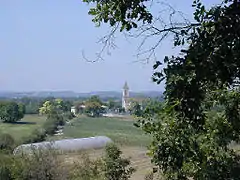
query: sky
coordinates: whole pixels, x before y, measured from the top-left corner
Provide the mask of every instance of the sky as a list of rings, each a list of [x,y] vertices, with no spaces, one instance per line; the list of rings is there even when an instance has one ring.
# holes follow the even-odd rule
[[[106,24],[101,27],[95,27],[94,23],[91,21],[92,17],[88,15],[88,9],[91,7],[78,0],[0,0],[0,21],[1,25],[0,36],[0,91],[62,91],[68,90],[78,92],[103,91],[120,91],[125,81],[127,81],[132,91],[150,91],[148,90],[160,91],[164,91],[164,85],[157,85],[151,81],[153,60],[146,63],[141,62],[136,56],[138,46],[141,40],[127,39],[122,35],[118,33],[116,41],[117,48],[111,51],[111,56],[105,55],[103,60],[92,63],[83,58],[83,51],[88,60],[96,60],[96,53],[101,49],[102,45],[97,43],[98,39],[107,34],[109,28]],[[191,19],[192,10],[191,5],[192,0],[167,0],[173,7],[183,12],[187,17]],[[157,51],[157,56],[158,60],[162,60],[165,55],[171,55],[176,53],[176,49],[174,49],[170,40],[166,40]],[[206,5],[210,5],[219,2],[219,0],[205,0]],[[153,44],[155,40],[151,40],[146,46]],[[157,8],[153,9],[157,13]]]

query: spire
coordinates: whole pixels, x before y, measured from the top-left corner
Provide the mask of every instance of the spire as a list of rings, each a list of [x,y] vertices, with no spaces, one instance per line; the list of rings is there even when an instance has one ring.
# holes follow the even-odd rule
[[[123,89],[124,89],[128,90],[129,88],[127,82],[125,82]]]

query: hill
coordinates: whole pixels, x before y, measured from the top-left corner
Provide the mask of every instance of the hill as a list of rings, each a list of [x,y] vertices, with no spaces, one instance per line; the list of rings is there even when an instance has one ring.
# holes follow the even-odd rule
[[[106,98],[114,98],[121,99],[122,95],[122,92],[116,91],[96,91],[84,93],[79,93],[71,91],[49,91],[29,92],[13,92],[7,91],[3,92],[4,91],[0,92],[0,98],[12,99],[17,98],[27,97],[38,98],[52,97],[59,98],[75,98],[80,97],[87,98],[93,95],[96,95],[103,99]],[[156,91],[144,91],[142,92],[130,92],[130,96],[133,97],[150,97],[148,98],[162,97],[162,92]]]

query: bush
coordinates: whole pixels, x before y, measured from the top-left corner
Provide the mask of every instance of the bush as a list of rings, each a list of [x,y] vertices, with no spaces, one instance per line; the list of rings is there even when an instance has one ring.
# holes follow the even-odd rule
[[[70,120],[74,118],[75,117],[73,113],[71,112],[67,112],[63,114],[64,121],[65,120]]]
[[[43,128],[44,128],[47,135],[53,135],[58,128],[58,126],[62,126],[65,125],[65,121],[62,115],[54,114],[52,114],[48,116],[46,121],[43,126]]]
[[[12,136],[8,134],[0,134],[0,150],[3,151],[9,151],[13,150],[15,143],[15,142]]]
[[[37,150],[33,150],[33,154],[31,156],[22,154],[21,156],[17,156],[12,164],[11,172],[12,174],[13,179],[18,180],[68,180],[69,176],[68,169],[65,168],[67,167],[63,167],[63,162],[60,158],[58,153],[50,148],[47,150],[43,150],[39,149]]]
[[[46,138],[46,133],[44,129],[40,129],[38,130],[34,130],[29,137],[24,138],[23,141],[24,144],[34,143],[44,141]]]
[[[53,135],[57,129],[58,124],[57,120],[53,119],[46,119],[48,120],[44,123],[43,128],[44,128],[47,135]]]
[[[91,160],[87,154],[83,154],[81,157],[81,161],[80,162],[76,162],[74,163],[74,167],[71,173],[71,179],[74,180],[103,180],[104,178],[102,171],[103,167],[103,163],[101,159],[93,160]]]
[[[132,174],[135,170],[134,168],[130,167],[130,161],[129,159],[125,159],[121,157],[122,152],[121,152],[117,146],[113,144],[109,144],[105,149],[106,153],[105,157],[103,158],[104,164],[104,170],[103,168],[105,178],[111,180],[128,180]]]
[[[25,144],[32,143],[40,142],[45,140],[47,135],[54,135],[54,134],[58,128],[58,126],[63,126],[65,124],[65,120],[64,120],[63,116],[55,114],[53,114],[48,116],[46,121],[43,125],[43,128],[39,130],[34,130],[30,136],[26,138],[23,139],[23,143]]]
[[[0,153],[0,179],[3,180],[9,180],[13,179],[11,177],[11,160],[9,156],[5,154]]]

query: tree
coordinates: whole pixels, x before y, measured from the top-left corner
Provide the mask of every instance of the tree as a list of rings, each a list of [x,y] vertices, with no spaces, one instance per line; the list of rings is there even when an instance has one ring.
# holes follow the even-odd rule
[[[131,163],[129,159],[126,159],[121,157],[122,153],[117,146],[113,144],[108,144],[105,149],[106,153],[105,157],[103,158],[104,166],[103,170],[105,178],[110,180],[126,180],[130,179],[130,177],[135,170],[134,168],[130,166]]]
[[[111,110],[115,110],[116,108],[117,103],[113,100],[111,98],[108,102],[108,108]]]
[[[191,178],[196,180],[209,179],[239,179],[240,156],[234,150],[229,147],[229,143],[233,141],[239,142],[240,134],[240,106],[240,94],[234,87],[238,86],[234,81],[240,77],[240,45],[239,41],[240,37],[240,1],[236,0],[225,0],[219,5],[211,8],[207,10],[200,0],[193,0],[193,6],[195,9],[194,15],[195,23],[180,24],[171,23],[169,28],[168,24],[161,29],[155,27],[152,14],[148,12],[147,7],[143,5],[145,1],[139,1],[88,1],[87,2],[97,2],[96,8],[90,9],[90,13],[96,17],[92,20],[99,24],[103,21],[109,23],[112,27],[120,26],[120,30],[130,30],[138,27],[135,22],[139,22],[147,23],[146,28],[150,27],[150,37],[158,36],[158,43],[166,36],[172,33],[174,34],[174,45],[177,46],[185,44],[178,56],[166,57],[164,60],[165,66],[162,71],[156,69],[163,63],[158,60],[154,66],[156,71],[153,75],[153,80],[158,84],[166,80],[165,103],[155,119],[147,118],[141,122],[142,129],[153,136],[153,141],[150,148],[153,162],[158,165],[166,179],[179,179],[185,180]],[[214,117],[208,116],[208,111],[217,105],[224,107],[224,111],[220,112]],[[154,52],[156,46],[149,53]]]
[[[88,13],[93,16],[92,20],[96,25],[98,27],[104,23],[109,25],[111,29],[109,33],[101,38],[98,42],[103,44],[102,48],[98,54],[96,60],[89,60],[94,62],[95,61],[102,60],[105,52],[109,55],[109,51],[115,49],[116,46],[115,41],[118,32],[124,33],[125,37],[130,38],[135,38],[141,41],[137,48],[137,52],[136,57],[140,60],[147,60],[147,61],[151,59],[156,60],[157,58],[157,50],[164,39],[172,35],[175,37],[175,45],[179,45],[177,39],[178,39],[193,27],[197,27],[200,26],[200,23],[194,21],[192,22],[185,17],[183,13],[179,11],[174,9],[171,5],[163,1],[155,0],[150,1],[148,0],[117,1],[87,0],[82,1],[92,5]],[[155,13],[153,9],[157,9],[159,13]],[[86,59],[84,52],[83,54],[85,59]]]
[[[25,107],[26,114],[38,114],[39,106],[41,99],[42,98],[34,98],[24,97],[22,98],[13,100],[16,102],[20,104],[23,104]]]
[[[62,114],[66,112],[69,112],[71,107],[70,102],[68,101],[64,101],[61,99],[55,99],[53,100],[48,100],[43,103],[42,107],[39,108],[39,113],[42,114],[50,115],[51,114]]]
[[[103,103],[102,102],[98,96],[93,96],[89,98],[85,103],[85,107],[84,112],[88,115],[94,117],[98,117],[104,112],[104,108],[102,107]]]
[[[55,112],[55,108],[52,102],[50,101],[45,101],[42,106],[42,107],[39,108],[39,113],[42,114],[50,114],[54,112]]]
[[[0,120],[2,120],[4,122],[10,123],[15,122],[20,120],[24,117],[25,111],[25,106],[22,104],[17,104],[16,102],[8,101],[3,101],[1,102],[0,103]]]
[[[26,108],[24,104],[23,103],[19,103],[18,106],[19,109],[18,118],[21,119],[23,118],[26,112]]]
[[[107,105],[109,110],[114,111],[120,111],[121,107],[122,109],[121,102],[117,101],[114,101],[113,99],[111,99],[109,100]]]
[[[131,114],[137,116],[138,117],[142,116],[143,111],[141,105],[137,102],[133,101],[132,103],[131,101],[130,109],[129,110]]]

